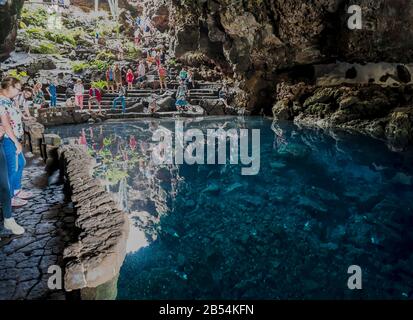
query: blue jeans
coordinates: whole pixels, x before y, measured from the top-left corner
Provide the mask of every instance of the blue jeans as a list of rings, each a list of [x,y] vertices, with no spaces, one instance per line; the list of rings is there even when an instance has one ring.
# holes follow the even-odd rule
[[[126,101],[124,96],[120,96],[120,97],[115,98],[113,102],[113,105],[112,110],[116,108],[117,106],[118,101],[120,100],[122,104],[122,112],[125,113],[126,109]]]
[[[10,188],[8,174],[7,163],[5,154],[3,146],[4,139],[1,139],[0,142],[0,203],[2,207],[2,212],[3,218],[12,218],[12,208],[11,203]]]
[[[57,105],[57,96],[55,95],[51,95],[50,98],[50,106],[52,107],[56,107]]]
[[[8,138],[4,138],[3,148],[6,157],[7,165],[7,169],[10,188],[10,196],[13,197],[16,191],[20,190],[22,186],[21,185],[23,170],[25,166],[26,162],[23,153],[20,153],[18,156],[16,153],[16,148],[14,142]]]

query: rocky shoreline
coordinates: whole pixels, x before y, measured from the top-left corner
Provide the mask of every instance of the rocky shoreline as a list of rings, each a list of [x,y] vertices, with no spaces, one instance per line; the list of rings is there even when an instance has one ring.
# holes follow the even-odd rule
[[[273,108],[274,118],[280,120],[291,120],[297,123],[324,128],[337,128],[360,132],[379,139],[385,140],[390,148],[395,151],[403,151],[413,143],[413,89],[411,85],[395,87],[384,87],[377,85],[343,85],[328,87],[320,87],[300,83],[293,85],[282,83],[278,86],[277,95],[278,102]]]
[[[71,191],[71,200],[73,201],[76,214],[75,224],[79,231],[77,241],[65,249],[63,255],[66,262],[64,281],[66,291],[86,289],[82,291],[84,299],[89,299],[94,297],[93,289],[113,280],[118,274],[126,253],[126,243],[128,235],[128,218],[126,214],[117,208],[116,203],[97,180],[92,177],[93,167],[93,160],[82,147],[70,146],[61,146],[58,151],[59,157],[62,161],[64,174]],[[117,294],[112,294],[113,299]]]
[[[81,146],[71,145],[61,145],[60,136],[44,133],[44,126],[34,121],[25,122],[25,143],[38,165],[29,169],[29,182],[37,180],[37,175],[33,173],[44,167],[42,160],[46,163],[46,171],[40,174],[52,173],[57,168],[61,178],[53,174],[56,183],[48,186],[47,177],[45,192],[35,190],[39,197],[31,207],[17,212],[17,220],[22,219],[22,224],[28,227],[28,234],[22,237],[12,238],[3,246],[1,255],[5,255],[2,260],[10,268],[9,272],[0,265],[0,298],[31,299],[68,299],[116,299],[116,283],[119,271],[126,254],[126,245],[129,229],[129,219],[126,213],[120,210],[114,200],[97,179],[92,177],[95,161]],[[47,286],[50,275],[47,270],[54,264],[58,265],[62,271],[64,290],[53,290]],[[16,286],[12,291],[9,286]],[[26,267],[34,269],[21,270]],[[64,183],[65,189],[59,181]],[[44,193],[46,198],[40,197]]]

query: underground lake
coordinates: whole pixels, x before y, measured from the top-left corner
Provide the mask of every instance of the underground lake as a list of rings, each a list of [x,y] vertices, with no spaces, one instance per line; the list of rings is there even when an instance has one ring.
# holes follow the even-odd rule
[[[139,119],[122,122],[111,121],[102,123],[49,128],[47,132],[59,134],[66,143],[82,144],[98,162],[94,174],[113,195],[120,207],[128,213],[131,222],[126,257],[119,275],[117,299],[391,299],[407,299],[412,297],[411,285],[413,258],[413,186],[412,152],[393,153],[384,142],[362,135],[345,132],[304,127],[288,122],[277,122],[259,117],[216,117],[181,119],[185,130],[198,129],[205,133],[210,129],[260,129],[260,169],[257,175],[241,175],[242,163],[208,164],[155,164],[151,152],[156,145],[152,134],[161,127],[174,134],[176,119]],[[349,266],[359,266],[362,271],[363,290],[349,290]]]

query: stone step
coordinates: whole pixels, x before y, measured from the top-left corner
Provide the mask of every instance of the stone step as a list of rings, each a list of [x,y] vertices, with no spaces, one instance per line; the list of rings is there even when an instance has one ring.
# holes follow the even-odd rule
[[[191,112],[187,111],[183,112],[175,111],[171,111],[173,112],[167,112],[147,113],[137,113],[133,112],[121,113],[105,113],[112,118],[108,121],[118,120],[122,120],[130,118],[130,119],[144,117],[144,118],[163,117],[169,117],[167,118],[174,117],[196,117],[204,115],[202,114],[204,113]]]
[[[200,99],[198,100],[207,99],[219,99],[218,95],[214,94],[189,94],[187,99]],[[136,95],[127,94],[125,98],[126,98],[126,100],[136,101],[140,99],[141,98],[147,98],[152,96],[152,94],[134,94]],[[106,94],[102,96],[102,101],[111,101],[117,97],[119,96],[115,94]],[[63,101],[63,102],[67,100],[65,96],[63,95],[58,95],[57,97],[57,101]],[[89,96],[85,94],[84,98],[84,102],[89,100]],[[160,93],[159,92],[157,93],[154,92],[153,94],[157,94],[159,97]]]

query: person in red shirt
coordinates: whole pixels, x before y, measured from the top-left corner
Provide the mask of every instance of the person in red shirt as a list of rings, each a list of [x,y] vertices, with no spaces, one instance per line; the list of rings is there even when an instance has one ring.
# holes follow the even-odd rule
[[[128,69],[126,76],[126,81],[128,86],[128,90],[132,90],[133,88],[134,75],[131,69]]]
[[[92,85],[90,89],[89,90],[89,102],[88,100],[89,111],[91,112],[92,103],[96,103],[98,106],[99,110],[99,114],[102,114],[101,106],[102,96],[100,90],[93,85],[93,82]]]
[[[160,64],[158,68],[158,72],[160,84],[161,93],[163,90],[167,90],[167,81],[166,83],[167,72],[165,68]]]

